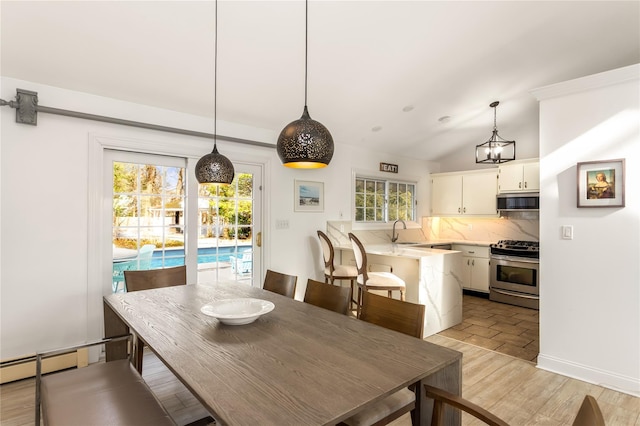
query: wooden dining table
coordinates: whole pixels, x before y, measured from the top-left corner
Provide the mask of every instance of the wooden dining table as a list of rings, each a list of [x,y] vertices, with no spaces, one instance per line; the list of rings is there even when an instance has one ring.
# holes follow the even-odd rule
[[[456,351],[264,290],[235,282],[206,285],[187,285],[127,293],[110,294],[104,297],[105,337],[131,332],[139,337],[194,395],[221,425],[333,425],[372,405],[398,390],[417,382],[426,383],[445,389],[457,395],[461,394],[461,353]],[[215,318],[201,313],[201,306],[215,301],[237,298],[256,298],[273,302],[276,308],[251,323],[244,325],[225,325]],[[429,425],[433,403],[420,395],[418,409],[420,424]],[[126,348],[115,345],[107,348],[107,361],[128,356]],[[451,410],[446,413],[448,425],[460,425],[460,412]]]

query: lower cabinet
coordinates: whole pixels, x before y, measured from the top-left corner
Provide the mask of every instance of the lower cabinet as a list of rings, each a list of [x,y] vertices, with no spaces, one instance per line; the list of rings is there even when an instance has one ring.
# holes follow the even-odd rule
[[[463,288],[470,290],[487,293],[489,292],[489,276],[490,271],[489,262],[489,247],[455,244],[452,248],[462,253],[462,278]]]

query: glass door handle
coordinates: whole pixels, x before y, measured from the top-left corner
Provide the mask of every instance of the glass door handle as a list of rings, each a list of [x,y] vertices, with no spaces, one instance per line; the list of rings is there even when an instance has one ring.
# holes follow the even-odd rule
[[[262,238],[261,232],[258,232],[256,236],[256,243],[257,247],[261,247],[262,243]]]

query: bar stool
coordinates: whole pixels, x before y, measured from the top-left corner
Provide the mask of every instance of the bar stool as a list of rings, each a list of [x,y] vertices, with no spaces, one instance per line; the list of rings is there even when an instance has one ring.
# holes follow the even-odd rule
[[[356,303],[353,297],[354,296],[355,284],[358,274],[357,267],[352,265],[345,265],[341,264],[335,265],[335,253],[333,245],[327,235],[318,229],[317,233],[321,243],[323,252],[323,259],[325,267],[324,271],[325,279],[325,283],[329,283],[333,285],[335,280],[349,280],[351,288],[350,300],[354,303]]]
[[[406,284],[400,277],[390,272],[367,272],[367,257],[363,246],[359,239],[353,233],[348,233],[349,237],[351,241],[355,257],[358,274],[356,282],[358,286],[357,309],[357,317],[359,318],[362,305],[362,292],[370,290],[379,290],[388,292],[388,297],[392,298],[392,291],[400,291],[400,300],[404,301],[404,293],[406,289]]]

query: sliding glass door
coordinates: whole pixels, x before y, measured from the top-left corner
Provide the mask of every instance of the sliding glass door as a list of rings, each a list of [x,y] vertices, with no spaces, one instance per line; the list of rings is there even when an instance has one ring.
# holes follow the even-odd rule
[[[127,269],[153,269],[187,265],[188,282],[207,283],[219,281],[238,281],[252,284],[254,276],[261,277],[260,252],[260,191],[261,167],[253,165],[236,165],[236,176],[231,185],[196,184],[190,161],[184,158],[110,150],[105,150],[105,194],[111,194],[111,233],[112,291],[117,292],[126,291],[123,274]]]

